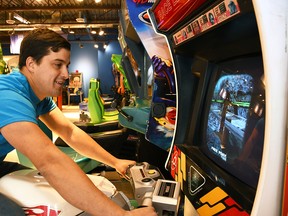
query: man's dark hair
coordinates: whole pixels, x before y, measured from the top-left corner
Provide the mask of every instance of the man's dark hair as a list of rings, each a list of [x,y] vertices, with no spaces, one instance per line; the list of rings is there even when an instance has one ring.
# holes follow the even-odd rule
[[[44,28],[40,28],[31,31],[25,36],[21,44],[20,50],[19,61],[19,69],[26,65],[26,59],[30,56],[39,64],[42,58],[47,55],[52,51],[57,52],[62,48],[66,49],[66,50],[70,51],[71,47],[70,43],[63,37],[57,33],[51,30]]]

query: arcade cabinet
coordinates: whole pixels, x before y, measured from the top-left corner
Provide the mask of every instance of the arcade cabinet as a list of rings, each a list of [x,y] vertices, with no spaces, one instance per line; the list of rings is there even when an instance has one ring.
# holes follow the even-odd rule
[[[155,30],[166,37],[171,52],[176,74],[178,107],[175,139],[166,166],[170,171],[172,176],[181,183],[181,188],[185,195],[184,215],[281,215],[282,203],[288,200],[282,200],[285,158],[287,114],[287,53],[285,49],[288,35],[284,32],[287,28],[288,2],[284,0],[276,2],[255,0],[251,1],[237,0],[198,1],[194,0],[180,1],[174,4],[168,0],[161,0],[156,2],[148,12]],[[287,215],[284,208],[282,215]],[[171,6],[167,12],[167,5]]]
[[[131,117],[130,119],[120,114],[119,119],[120,124],[137,132],[139,139],[138,160],[147,162],[160,168],[165,177],[171,178],[170,174],[164,168],[165,161],[168,155],[167,150],[170,146],[173,138],[175,121],[175,90],[173,70],[170,70],[171,67],[166,67],[166,62],[170,65],[168,48],[165,41],[164,37],[158,38],[152,27],[146,12],[153,4],[149,2],[138,4],[135,2],[122,0],[120,18],[120,36],[123,53],[122,60],[122,64],[131,89],[132,94],[131,98],[135,98],[135,104],[122,107],[122,110]],[[168,121],[172,118],[172,123]]]

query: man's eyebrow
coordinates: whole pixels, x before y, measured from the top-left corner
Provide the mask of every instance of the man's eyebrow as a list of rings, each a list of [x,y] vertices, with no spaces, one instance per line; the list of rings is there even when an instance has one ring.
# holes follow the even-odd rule
[[[65,63],[65,60],[61,59],[54,59],[54,61],[58,61],[64,63]],[[67,65],[70,65],[70,61],[69,61]]]
[[[65,62],[63,59],[54,59],[54,61],[58,61]]]

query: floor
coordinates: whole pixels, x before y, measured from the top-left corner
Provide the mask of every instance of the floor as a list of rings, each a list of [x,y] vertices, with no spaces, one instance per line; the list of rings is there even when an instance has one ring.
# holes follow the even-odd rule
[[[101,175],[105,177],[109,180],[114,184],[118,191],[122,191],[128,198],[128,199],[133,200],[134,198],[132,188],[130,182],[120,177],[118,173],[114,170],[111,168],[107,167],[104,165],[97,168],[90,173],[90,174],[94,175]],[[73,122],[78,121],[80,112],[79,107],[78,105],[73,105],[67,106],[69,105],[65,105],[61,108],[63,113],[67,118]],[[8,154],[5,160],[8,161],[19,162],[17,154],[15,150]],[[57,136],[54,135],[53,134],[53,138],[54,142],[57,137]]]

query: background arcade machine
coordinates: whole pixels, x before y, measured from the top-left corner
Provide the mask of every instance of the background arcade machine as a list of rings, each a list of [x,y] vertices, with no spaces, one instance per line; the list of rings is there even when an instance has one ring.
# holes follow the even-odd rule
[[[115,83],[115,85],[111,87],[114,92],[114,101],[116,100],[118,106],[120,106],[120,108],[125,105],[129,104],[129,98],[131,89],[129,85],[128,81],[126,77],[126,74],[123,68],[121,63],[122,59],[122,55],[114,54],[112,54],[111,61],[113,62],[112,67],[113,68],[112,71],[114,77]]]
[[[127,76],[128,80],[133,81],[135,85],[129,85],[138,92],[138,97],[145,98],[147,90],[147,82],[149,78],[148,68],[151,66],[150,71],[153,71],[153,87],[148,98],[149,103],[142,106],[136,101],[135,110],[141,111],[143,115],[136,115],[137,120],[141,116],[145,116],[145,122],[143,118],[139,124],[142,128],[141,132],[139,150],[139,161],[146,161],[160,168],[162,173],[170,175],[164,168],[164,164],[168,154],[168,150],[172,142],[174,131],[176,107],[176,90],[175,79],[169,51],[164,37],[156,35],[152,27],[146,11],[154,4],[146,2],[123,1],[122,6],[122,24],[124,38],[128,48],[124,47],[123,66],[126,71],[131,74],[131,77]],[[129,48],[140,70],[138,70],[141,74],[141,83],[138,82],[137,71],[133,66],[133,61],[128,49]],[[132,32],[136,32],[138,40],[131,40],[131,36],[128,35]],[[130,122],[123,122],[125,125]],[[130,78],[134,76],[134,81]],[[123,110],[127,108],[125,106]],[[119,119],[121,124],[121,119]]]
[[[149,117],[149,113],[151,102],[151,94],[149,94],[149,89],[151,89],[151,83],[148,82],[149,76],[148,68],[150,67],[151,63],[146,51],[129,18],[128,9],[127,11],[126,0],[121,2],[122,7],[121,11],[119,15],[120,19],[119,32],[119,42],[121,46],[123,54],[122,53],[121,64],[126,75],[127,81],[130,87],[130,100],[126,105],[122,107],[122,111],[119,116],[119,120],[120,124],[137,132],[141,134],[145,134],[147,123]]]
[[[91,119],[89,123],[91,125],[95,128],[96,132],[87,132],[88,135],[107,151],[113,155],[120,158],[131,159],[135,160],[135,143],[131,150],[123,149],[127,142],[128,137],[130,133],[128,129],[119,125],[118,116],[120,112],[116,109],[105,109],[105,104],[102,98],[99,90],[100,84],[99,80],[91,77],[88,97],[88,106]],[[60,137],[54,142],[58,146],[65,147],[71,149]]]
[[[101,84],[100,79],[92,78],[91,77],[89,85],[88,102],[89,114],[87,114],[83,111],[88,111],[88,109],[82,111],[79,121],[74,123],[83,130],[88,133],[99,132],[103,131],[119,129],[118,120],[118,115],[119,113],[116,108],[120,109],[122,105],[119,102],[119,106],[115,107],[113,101],[122,101],[122,98],[125,98],[125,92],[129,92],[130,88],[126,78],[126,76],[121,65],[121,55],[112,54],[111,59],[112,64],[111,71],[114,77],[114,84],[110,89],[115,93],[112,95],[106,94],[102,94],[101,88]]]
[[[121,109],[121,104],[117,105],[117,109],[112,107],[114,102],[110,101],[105,101],[105,98],[103,98],[100,89],[100,80],[91,77],[89,85],[88,101],[89,115],[88,121],[74,123],[83,130],[106,150],[113,155],[117,157],[122,157],[126,159],[131,159],[135,160],[135,144],[133,145],[129,143],[131,147],[123,149],[126,145],[128,141],[129,132],[126,128],[119,125],[118,116]],[[127,83],[124,72],[121,68],[121,56],[113,54],[111,59],[114,64],[116,70],[121,74],[120,79],[125,79],[119,82],[114,83],[120,88],[117,89],[124,89],[118,93],[120,102],[125,95],[121,95],[126,91],[129,91],[129,87]],[[55,142],[56,145],[63,149],[72,153],[78,154],[66,144],[66,142],[59,137]],[[95,168],[100,166],[98,161],[96,167],[89,166],[89,170],[85,169],[86,173],[91,171]],[[86,115],[81,112],[80,117],[82,117],[81,115]],[[94,160],[90,160],[95,163]],[[117,85],[123,84],[120,86]]]
[[[243,1],[239,0],[201,1],[184,1],[170,7],[171,11],[165,11],[165,5],[172,3],[168,0],[162,0],[155,3],[149,13],[154,25],[158,32],[166,36],[173,58],[178,86],[178,109],[175,141],[167,166],[174,178],[181,183],[181,188],[185,195],[184,215],[281,215],[282,203],[286,140],[287,112],[287,54],[285,50],[287,38],[285,31],[287,27],[288,5],[287,1],[280,1],[276,4],[269,1]],[[277,40],[273,39],[271,32],[279,36]],[[186,15],[180,18],[174,15]],[[287,202],[287,195],[283,202]],[[284,208],[283,215],[287,214]]]
[[[133,130],[142,134],[145,134],[151,103],[151,94],[149,97],[148,88],[151,88],[151,85],[148,87],[147,81],[148,75],[147,71],[142,72],[135,60],[130,49],[126,47],[123,54],[122,59],[122,63],[125,69],[127,75],[128,81],[131,86],[131,90],[128,102],[126,99],[126,104],[122,108],[120,112],[119,119],[120,123],[126,127],[133,129]]]

